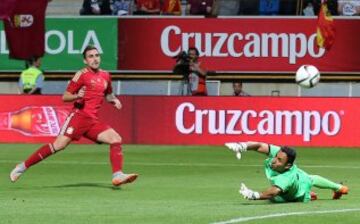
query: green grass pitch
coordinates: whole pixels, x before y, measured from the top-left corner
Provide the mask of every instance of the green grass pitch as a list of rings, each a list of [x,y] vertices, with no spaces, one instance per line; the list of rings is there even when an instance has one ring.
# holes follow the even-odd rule
[[[302,224],[317,223],[336,224],[341,223],[357,224],[360,218],[360,149],[298,148],[297,165],[308,173],[321,175],[337,182],[343,182],[350,187],[350,194],[337,201],[331,200],[332,193],[328,190],[316,190],[319,200],[307,203],[272,204],[266,201],[248,201],[239,196],[238,189],[242,180],[249,188],[260,191],[268,187],[262,166],[265,156],[254,152],[247,152],[240,161],[235,159],[235,155],[223,147],[197,146],[158,146],[124,145],[125,163],[124,172],[136,172],[141,174],[136,182],[114,189],[111,184],[111,172],[107,145],[71,145],[64,151],[31,168],[15,184],[9,181],[9,173],[16,163],[24,159],[38,147],[38,145],[10,144],[0,144],[0,223],[24,224],[28,223],[41,224],[77,224],[81,223],[154,224],[164,223],[168,224],[235,223],[257,223],[261,224],[284,223]]]

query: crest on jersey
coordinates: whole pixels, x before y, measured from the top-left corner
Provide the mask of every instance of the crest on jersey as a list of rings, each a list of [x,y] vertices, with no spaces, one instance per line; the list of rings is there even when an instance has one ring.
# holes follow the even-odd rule
[[[96,80],[95,79],[91,79],[90,82],[92,90],[93,89],[95,89],[96,85]]]

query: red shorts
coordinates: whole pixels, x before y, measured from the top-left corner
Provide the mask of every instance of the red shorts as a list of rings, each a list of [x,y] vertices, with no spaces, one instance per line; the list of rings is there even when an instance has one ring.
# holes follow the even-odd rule
[[[97,138],[99,134],[108,129],[112,127],[100,122],[98,119],[91,118],[75,112],[71,112],[68,116],[64,123],[63,127],[61,128],[60,135],[63,135],[68,137],[72,139],[73,140],[78,140],[83,136],[95,142],[97,142]]]

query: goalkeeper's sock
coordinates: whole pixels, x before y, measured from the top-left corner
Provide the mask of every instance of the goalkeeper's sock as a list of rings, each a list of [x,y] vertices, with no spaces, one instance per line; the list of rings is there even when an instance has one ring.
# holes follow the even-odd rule
[[[110,160],[112,168],[112,172],[115,173],[119,171],[122,171],[123,161],[123,156],[121,143],[112,143],[114,144],[110,144]]]
[[[318,187],[316,188],[326,189],[330,189],[334,191],[338,191],[342,186],[341,184],[336,183],[318,175],[310,175],[313,181],[313,186]]]
[[[34,165],[43,160],[52,154],[56,153],[55,152],[55,151],[52,144],[46,144],[41,147],[29,157],[28,158],[24,163],[26,168],[28,168]]]

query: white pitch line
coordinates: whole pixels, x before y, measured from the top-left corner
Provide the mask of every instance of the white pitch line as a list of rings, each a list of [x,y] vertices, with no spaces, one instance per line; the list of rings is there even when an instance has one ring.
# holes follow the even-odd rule
[[[225,221],[215,222],[210,224],[228,224],[239,223],[248,221],[265,219],[281,217],[290,216],[308,215],[315,214],[321,214],[336,213],[340,213],[353,212],[360,211],[360,208],[354,208],[350,209],[331,210],[315,211],[309,211],[297,212],[281,213],[266,215],[261,216],[243,217],[233,219]]]
[[[126,162],[127,165],[150,166],[167,166],[190,167],[263,167],[263,165],[247,164],[240,164],[212,163],[164,163],[162,162],[158,163],[136,162]],[[107,165],[110,163],[106,162],[102,162],[80,161],[43,161],[42,163],[46,164],[50,164],[81,165]],[[360,166],[342,166],[320,165],[300,165],[300,168],[304,167],[305,168],[325,168],[346,169],[360,169]],[[0,163],[12,163],[16,164],[20,161],[12,160],[0,160]]]

